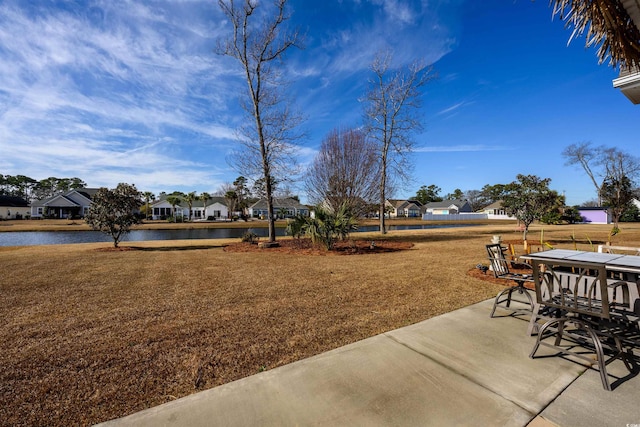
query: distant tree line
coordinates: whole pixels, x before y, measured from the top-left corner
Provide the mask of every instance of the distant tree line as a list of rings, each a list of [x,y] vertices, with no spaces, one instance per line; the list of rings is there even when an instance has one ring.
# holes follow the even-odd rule
[[[45,199],[64,192],[74,189],[86,187],[86,183],[79,178],[62,178],[50,177],[39,181],[24,175],[6,175],[0,174],[0,195],[19,197],[23,198],[30,203],[35,200]]]

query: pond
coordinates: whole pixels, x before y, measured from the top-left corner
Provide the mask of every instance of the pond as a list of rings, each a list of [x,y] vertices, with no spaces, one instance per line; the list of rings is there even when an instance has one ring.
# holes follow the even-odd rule
[[[28,231],[26,232],[0,232],[0,246],[47,245],[60,244],[106,242],[113,242],[112,237],[97,231]],[[124,242],[129,241],[174,240],[240,238],[249,230],[260,237],[266,237],[269,229],[260,227],[258,228],[224,228],[157,230],[133,230],[121,240]],[[447,228],[469,226],[469,224],[425,225],[394,225],[388,226],[388,230],[401,230],[424,229]],[[357,232],[372,232],[379,231],[379,226],[361,226]],[[285,236],[285,228],[276,228],[276,236]]]

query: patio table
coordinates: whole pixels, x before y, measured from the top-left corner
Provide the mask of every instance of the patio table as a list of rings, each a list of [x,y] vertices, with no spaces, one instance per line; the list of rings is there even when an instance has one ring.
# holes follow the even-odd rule
[[[538,331],[538,338],[531,354],[532,358],[541,344],[566,354],[570,354],[589,361],[589,357],[573,350],[573,344],[593,346],[604,389],[611,390],[606,370],[605,351],[612,351],[615,358],[621,358],[631,371],[632,348],[638,348],[640,333],[638,325],[640,313],[639,294],[640,256],[559,249],[520,256],[532,264],[536,291],[536,303],[529,327],[529,332]],[[540,327],[537,322],[544,318],[545,324]],[[574,326],[571,330],[566,329],[568,325]],[[568,340],[570,345],[560,344]]]

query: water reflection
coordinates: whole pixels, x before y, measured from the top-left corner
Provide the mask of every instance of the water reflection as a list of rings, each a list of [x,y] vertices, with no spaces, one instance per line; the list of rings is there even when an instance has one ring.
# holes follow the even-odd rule
[[[112,237],[97,231],[34,231],[30,232],[0,232],[0,246],[45,245],[79,243],[112,242]],[[268,236],[268,228],[203,228],[198,229],[152,230],[134,230],[124,237],[123,241],[181,240],[204,239],[241,238],[248,230],[262,238]],[[388,227],[389,230],[404,230],[421,229],[444,228],[468,226],[470,224],[430,225],[421,225],[393,225]],[[379,231],[379,226],[361,226],[358,232],[372,232]],[[276,228],[276,237],[285,235],[285,228]]]

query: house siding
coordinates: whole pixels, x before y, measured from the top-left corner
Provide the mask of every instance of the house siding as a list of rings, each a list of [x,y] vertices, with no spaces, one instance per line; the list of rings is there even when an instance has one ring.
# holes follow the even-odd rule
[[[76,216],[83,217],[88,213],[91,203],[90,197],[97,192],[97,189],[79,189],[72,190],[63,194],[59,194],[50,198],[33,202],[30,209],[32,218],[42,218],[46,215],[51,217],[60,219],[69,218]]]
[[[275,218],[292,218],[298,215],[307,216],[311,215],[308,207],[298,202],[297,200],[289,198],[280,199],[274,198],[273,201],[273,210]],[[250,218],[261,218],[266,219],[268,216],[268,211],[266,203],[266,200],[262,199],[253,205],[248,209]]]
[[[584,222],[588,223],[597,224],[611,224],[611,216],[606,209],[578,209],[578,210],[580,214],[584,219]]]
[[[196,201],[192,204],[191,211],[191,220],[205,220],[211,217],[218,219],[222,218],[226,219],[229,217],[227,206],[218,201],[209,201],[205,209],[202,201]],[[163,220],[173,216],[173,208],[171,204],[165,200],[161,200],[151,204],[152,220]],[[189,206],[175,205],[176,216],[189,219]]]

